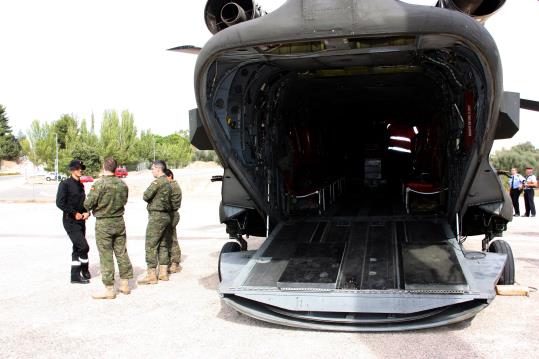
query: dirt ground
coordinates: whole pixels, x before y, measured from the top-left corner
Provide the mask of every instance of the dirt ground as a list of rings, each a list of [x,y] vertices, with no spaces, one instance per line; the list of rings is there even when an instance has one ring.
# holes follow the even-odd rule
[[[220,184],[208,181],[213,174],[222,174],[220,168],[192,168],[176,172],[185,193],[178,232],[183,254],[183,271],[172,276],[170,281],[147,287],[139,287],[131,280],[134,290],[130,296],[120,295],[114,301],[94,301],[89,295],[102,287],[93,227],[94,219],[89,220],[87,237],[91,247],[90,261],[93,278],[90,285],[73,285],[69,283],[70,243],[62,227],[60,212],[52,202],[56,189],[54,184],[41,185],[42,202],[13,201],[14,193],[27,193],[19,181],[0,184],[0,358],[55,358],[62,357],[95,358],[123,357],[138,358],[176,358],[180,357],[249,358],[257,357],[366,358],[406,357],[419,358],[485,358],[536,357],[539,349],[539,295],[533,291],[529,297],[498,297],[472,321],[430,330],[396,333],[345,333],[319,332],[286,328],[257,321],[237,313],[223,304],[216,292],[218,281],[216,270],[219,250],[228,238],[218,219],[218,205],[220,198]],[[539,221],[535,218],[515,218],[504,238],[511,244],[516,258],[517,281],[524,285],[539,288]],[[129,253],[137,276],[144,272],[144,238],[147,216],[141,194],[152,178],[148,172],[127,177],[131,195],[126,214]],[[466,243],[467,248],[480,249],[480,238],[470,238]],[[253,248],[260,244],[260,238],[250,243]]]

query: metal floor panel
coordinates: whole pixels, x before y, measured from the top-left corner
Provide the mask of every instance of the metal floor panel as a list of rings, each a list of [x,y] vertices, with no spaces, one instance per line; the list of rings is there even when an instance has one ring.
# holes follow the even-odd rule
[[[364,266],[363,260],[366,255],[366,241],[364,240],[367,236],[368,223],[354,223],[350,231],[349,236],[347,249],[343,263],[341,277],[338,287],[346,289],[359,289],[362,276],[363,264]]]
[[[306,243],[310,241],[319,225],[319,222],[306,222],[300,221],[289,224],[285,224],[277,234],[275,238],[261,256],[262,257],[269,257],[275,259],[289,259],[296,250],[298,243]]]
[[[415,222],[405,222],[406,242],[411,243],[429,243],[442,242],[447,241],[450,237],[446,232],[443,225],[439,223],[435,223],[431,221],[419,221]]]
[[[264,287],[275,287],[277,282],[283,273],[287,266],[289,262],[288,260],[273,260],[266,262],[256,263],[252,270],[251,270],[247,279],[244,283],[243,286]]]
[[[283,289],[314,289],[381,290],[446,291],[461,292],[470,288],[453,247],[448,244],[446,223],[434,223],[426,220],[411,222],[397,220],[389,221],[345,221],[338,217],[333,220],[326,218],[320,221],[298,221],[286,224],[273,234],[274,238],[252,258],[248,269],[237,284],[244,287],[269,287]]]
[[[462,269],[455,253],[455,249],[450,243],[434,244],[422,243],[424,244],[407,244],[403,251],[403,263],[404,269],[405,289],[412,290],[463,291],[469,289]]]
[[[390,222],[386,223],[372,224],[368,225],[367,248],[366,255],[364,259],[362,274],[362,279],[360,285],[360,290],[375,289],[381,290],[386,289],[396,289],[398,284],[396,276],[396,259],[394,230],[393,229],[394,224]]]
[[[312,288],[335,289],[337,286],[337,282],[345,247],[345,243],[310,243],[306,244],[300,244],[292,258],[290,259],[286,268],[276,285],[281,289],[292,288]]]

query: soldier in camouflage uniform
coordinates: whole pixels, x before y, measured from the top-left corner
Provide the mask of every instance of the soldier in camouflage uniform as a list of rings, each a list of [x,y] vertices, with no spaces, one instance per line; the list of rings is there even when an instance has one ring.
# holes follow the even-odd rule
[[[169,169],[165,170],[165,174],[172,188],[171,202],[172,206],[172,219],[171,230],[169,233],[171,237],[168,241],[171,264],[169,270],[170,273],[179,273],[182,269],[180,264],[181,258],[181,250],[178,242],[176,228],[179,222],[180,218],[179,209],[181,206],[182,196],[182,192],[180,187],[178,183],[174,180],[174,176],[173,172]]]
[[[116,160],[110,157],[104,160],[103,166],[104,176],[93,185],[84,203],[85,208],[93,213],[96,218],[95,232],[96,242],[99,251],[102,280],[106,288],[104,293],[93,295],[93,299],[114,299],[116,296],[114,288],[114,271],[113,252],[116,256],[121,280],[119,290],[124,294],[130,294],[128,280],[133,278],[133,270],[126,247],[126,230],[123,217],[124,213],[124,208],[128,198],[128,186],[120,179],[115,177],[114,172],[117,166]]]
[[[158,280],[169,281],[168,272],[168,268],[170,260],[167,242],[168,233],[171,229],[171,213],[172,209],[171,198],[172,189],[164,173],[166,169],[166,165],[164,161],[159,160],[152,163],[152,175],[156,178],[146,190],[142,198],[148,203],[147,208],[149,215],[145,244],[146,253],[147,271],[146,277],[138,281],[139,284],[157,284]],[[156,268],[159,263],[159,274],[157,279]]]

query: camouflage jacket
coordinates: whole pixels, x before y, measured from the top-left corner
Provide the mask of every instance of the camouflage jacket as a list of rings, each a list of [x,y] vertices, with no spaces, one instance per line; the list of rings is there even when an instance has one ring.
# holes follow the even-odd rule
[[[177,211],[181,207],[182,197],[182,191],[179,185],[176,181],[171,181],[170,184],[172,189],[171,200],[172,209],[173,211]]]
[[[148,211],[153,211],[168,212],[172,211],[172,204],[171,199],[172,187],[168,181],[167,177],[163,174],[162,176],[154,180],[146,190],[143,195],[143,199],[148,203],[147,208]]]
[[[93,211],[94,216],[97,218],[107,218],[123,216],[128,197],[128,188],[124,181],[112,175],[108,175],[101,178],[92,186],[84,203],[84,207],[89,211]]]

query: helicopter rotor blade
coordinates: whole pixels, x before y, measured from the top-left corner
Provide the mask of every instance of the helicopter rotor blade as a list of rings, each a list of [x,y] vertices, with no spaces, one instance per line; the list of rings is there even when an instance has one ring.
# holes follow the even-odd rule
[[[180,46],[168,49],[167,51],[173,51],[191,54],[197,55],[200,53],[201,49],[201,48],[196,46],[190,45],[184,45]]]
[[[520,99],[520,108],[522,109],[539,112],[539,101],[535,101],[526,99]]]

